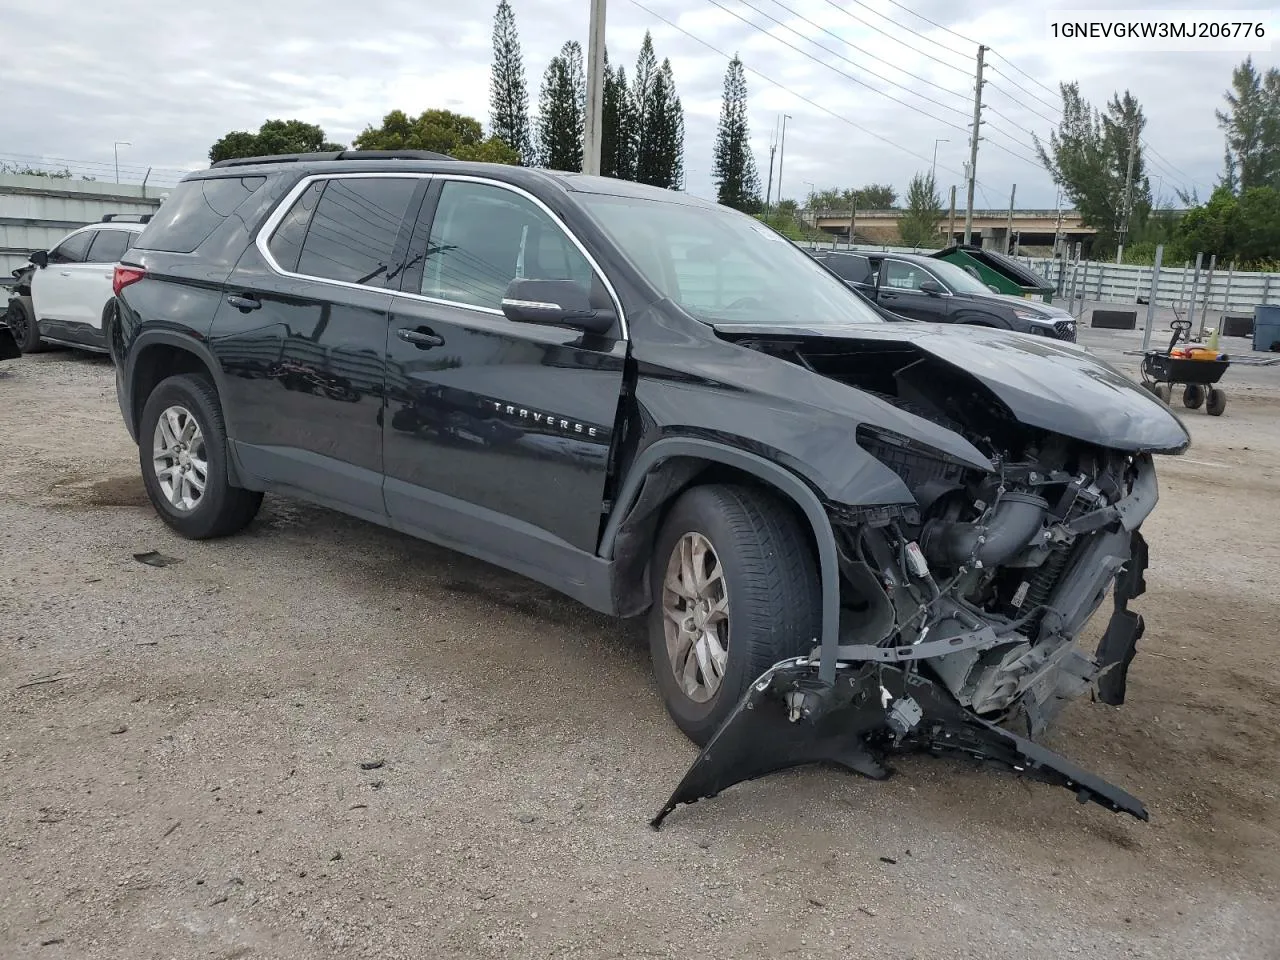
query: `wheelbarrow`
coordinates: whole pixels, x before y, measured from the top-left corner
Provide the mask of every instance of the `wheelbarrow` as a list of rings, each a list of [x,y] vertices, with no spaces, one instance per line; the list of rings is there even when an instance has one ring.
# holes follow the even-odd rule
[[[1175,320],[1171,325],[1173,336],[1166,351],[1148,351],[1141,361],[1142,384],[1166,404],[1170,403],[1174,385],[1182,385],[1182,404],[1189,409],[1197,409],[1204,405],[1206,413],[1212,416],[1220,416],[1225,411],[1227,398],[1225,392],[1215,386],[1231,364],[1224,354],[1219,354],[1219,359],[1199,359],[1177,355],[1176,347],[1179,341],[1190,343],[1189,331],[1192,325],[1189,320]]]

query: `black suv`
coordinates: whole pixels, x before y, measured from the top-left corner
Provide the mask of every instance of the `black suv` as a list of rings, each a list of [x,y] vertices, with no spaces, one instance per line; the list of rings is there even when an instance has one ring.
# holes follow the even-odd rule
[[[1071,643],[1123,568],[1141,571],[1140,523],[1156,503],[1153,452],[1181,452],[1189,436],[1165,405],[1076,347],[988,330],[890,323],[785,239],[748,216],[680,193],[609,179],[423,156],[346,153],[219,163],[182,181],[117,268],[118,317],[110,333],[120,403],[155,510],[177,532],[196,539],[232,534],[252,521],[265,491],[302,498],[463,551],[542,582],[598,610],[628,618],[647,613],[656,680],[672,718],[697,743],[743,736],[743,717],[778,729],[716,753],[711,782],[693,774],[679,798],[691,798],[787,763],[831,758],[873,775],[889,746],[952,747],[1037,770],[1117,809],[1132,809],[1124,791],[1063,774],[1046,751],[992,724],[1017,715],[1036,733],[1062,700],[1132,654],[1132,630],[1092,657]]]
[[[993,327],[1076,342],[1076,318],[1067,311],[1040,301],[998,293],[960,266],[930,256],[892,253],[849,253],[812,249],[809,254],[826,266],[849,286],[886,310],[913,320],[956,323]]]

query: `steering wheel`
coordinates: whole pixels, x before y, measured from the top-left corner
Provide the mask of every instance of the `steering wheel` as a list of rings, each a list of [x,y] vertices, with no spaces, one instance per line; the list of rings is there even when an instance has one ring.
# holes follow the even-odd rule
[[[748,307],[754,305],[763,306],[763,302],[760,298],[753,296],[742,296],[727,305],[725,309],[732,310]]]

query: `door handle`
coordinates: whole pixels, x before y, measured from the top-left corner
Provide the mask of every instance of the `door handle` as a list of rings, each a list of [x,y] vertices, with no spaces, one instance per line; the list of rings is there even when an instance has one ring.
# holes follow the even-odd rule
[[[898,294],[894,293],[886,292],[881,292],[880,298],[884,300],[890,300],[898,298]]]
[[[228,295],[226,299],[228,304],[242,311],[246,312],[257,309],[261,307],[261,301],[254,297],[250,296]]]
[[[415,329],[411,328],[401,328],[397,330],[397,336],[401,339],[414,345],[420,349],[426,349],[444,345],[444,338],[436,334],[428,327],[423,326]]]
[[[70,271],[60,271],[60,276],[64,277],[68,277],[72,275]]]

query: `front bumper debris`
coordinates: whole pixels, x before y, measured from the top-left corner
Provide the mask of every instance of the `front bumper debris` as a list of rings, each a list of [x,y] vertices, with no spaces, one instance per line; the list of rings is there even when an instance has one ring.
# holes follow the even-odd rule
[[[955,702],[948,692],[926,677],[888,664],[868,663],[840,667],[833,683],[819,679],[818,663],[803,658],[777,663],[752,686],[735,710],[707,744],[651,825],[656,829],[677,806],[715,796],[728,787],[790,767],[817,762],[834,763],[878,780],[891,774],[883,761],[894,750],[923,750],[938,755],[949,753],[965,755],[1017,772],[1026,777],[1072,790],[1081,803],[1093,802],[1144,821],[1150,819],[1144,804],[1127,792],[1078,767],[1057,754],[982,719]]]

